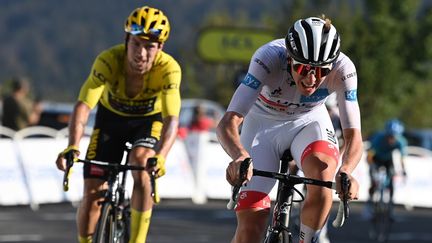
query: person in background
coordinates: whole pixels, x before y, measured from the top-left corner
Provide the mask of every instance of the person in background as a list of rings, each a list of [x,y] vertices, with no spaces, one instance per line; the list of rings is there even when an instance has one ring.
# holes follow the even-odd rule
[[[192,121],[191,119],[191,123],[189,126],[189,131],[192,132],[196,132],[209,131],[215,128],[215,120],[210,117],[206,115],[206,111],[204,107],[200,105],[196,105],[198,106],[194,107]]]
[[[403,136],[404,128],[403,123],[397,119],[390,119],[385,124],[384,130],[372,136],[370,140],[370,146],[368,150],[367,161],[369,163],[370,185],[369,192],[369,196],[364,214],[365,218],[370,218],[372,215],[372,198],[377,186],[374,181],[373,176],[380,167],[384,166],[387,172],[387,176],[391,178],[389,186],[390,190],[390,201],[393,205],[394,186],[395,168],[393,158],[393,153],[396,149],[401,153],[400,161],[402,176],[406,178],[405,160],[407,144],[407,139]]]
[[[2,118],[2,125],[16,131],[20,130],[29,126],[37,124],[39,120],[42,109],[41,103],[38,101],[34,101],[29,97],[30,89],[30,85],[27,79],[23,78],[14,78],[11,83],[11,88],[12,92],[3,99],[2,110],[3,115]]]
[[[126,19],[124,27],[125,35],[125,42],[101,52],[95,60],[89,76],[81,88],[78,100],[74,108],[69,126],[69,142],[67,148],[60,153],[56,161],[57,168],[64,171],[66,167],[65,155],[78,157],[80,143],[91,109],[98,107],[90,145],[87,149],[86,159],[90,159],[114,162],[122,160],[126,141],[132,143],[132,148],[129,154],[129,164],[147,167],[146,171],[132,172],[133,184],[131,203],[130,243],[146,242],[153,206],[149,173],[155,171],[158,177],[165,175],[165,160],[176,139],[181,105],[180,89],[181,77],[181,67],[175,59],[162,50],[170,32],[170,24],[166,15],[160,9],[144,6],[133,10]],[[78,210],[77,223],[80,243],[91,242],[100,213],[100,202],[103,198],[103,192],[107,187],[107,171],[95,165],[84,165],[84,193]],[[147,166],[150,159],[157,162],[156,166]]]

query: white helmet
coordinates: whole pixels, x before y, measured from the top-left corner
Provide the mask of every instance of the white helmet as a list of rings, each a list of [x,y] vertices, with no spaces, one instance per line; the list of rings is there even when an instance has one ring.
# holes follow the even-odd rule
[[[315,66],[322,66],[331,63],[336,60],[340,52],[340,37],[335,27],[331,23],[327,23],[323,19],[316,17],[308,17],[310,18],[297,20],[292,27],[289,28],[288,33],[285,39],[287,49],[291,57],[298,62]]]

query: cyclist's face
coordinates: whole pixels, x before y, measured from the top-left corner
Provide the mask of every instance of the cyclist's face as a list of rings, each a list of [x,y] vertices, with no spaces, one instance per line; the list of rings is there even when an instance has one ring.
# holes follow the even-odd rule
[[[297,88],[302,95],[309,96],[313,94],[323,82],[330,71],[330,67],[313,67],[309,65],[298,63],[291,59],[291,72],[294,80],[296,84]]]
[[[127,43],[127,60],[128,64],[132,71],[141,74],[148,72],[152,68],[153,62],[157,54],[162,48],[164,44],[143,39],[134,35],[130,35],[129,41]]]

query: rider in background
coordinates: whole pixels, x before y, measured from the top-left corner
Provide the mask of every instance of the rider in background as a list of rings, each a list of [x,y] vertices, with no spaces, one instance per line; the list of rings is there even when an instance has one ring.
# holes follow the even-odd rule
[[[347,200],[358,199],[358,182],[351,176],[362,155],[362,139],[360,127],[360,113],[357,98],[357,78],[355,66],[347,56],[340,52],[340,36],[336,29],[327,18],[312,17],[297,20],[289,29],[285,38],[273,40],[259,48],[252,57],[247,74],[235,92],[228,108],[217,128],[217,135],[222,146],[232,159],[226,170],[226,179],[232,186],[247,183],[242,189],[236,209],[237,227],[232,243],[250,243],[262,241],[268,221],[271,203],[269,194],[277,181],[268,178],[252,177],[252,167],[268,171],[279,171],[281,155],[289,148],[297,166],[307,177],[323,180],[336,180],[340,197],[340,172],[346,172],[352,183]],[[333,200],[332,189],[307,185],[307,193],[301,213],[300,242],[316,242],[322,229],[328,218]],[[344,143],[340,157],[338,141],[325,102],[328,96],[333,93],[337,93]],[[240,163],[247,158],[252,158],[254,165],[249,167],[246,180],[239,176]],[[241,136],[238,128],[242,125]]]
[[[406,155],[407,139],[403,136],[404,128],[403,123],[397,119],[392,119],[386,122],[384,131],[378,133],[372,136],[370,140],[370,147],[368,150],[368,155],[367,160],[369,164],[369,168],[371,183],[369,190],[369,198],[367,203],[367,207],[371,208],[373,194],[376,189],[376,186],[373,179],[373,175],[381,166],[385,167],[388,177],[391,178],[389,186],[390,190],[390,202],[393,203],[394,187],[395,167],[394,169],[393,153],[396,149],[401,153],[400,160],[401,170],[404,177],[406,176],[406,173],[404,159]]]
[[[90,75],[82,87],[69,124],[69,143],[66,149],[60,153],[56,162],[57,166],[60,170],[65,170],[65,155],[71,153],[75,156],[79,156],[79,144],[89,116],[90,110],[97,106],[96,121],[87,151],[86,159],[106,161],[121,161],[123,155],[126,141],[133,145],[129,157],[129,162],[133,165],[146,166],[148,159],[152,158],[157,160],[157,165],[153,167],[148,167],[148,171],[136,171],[132,172],[134,182],[131,201],[131,223],[130,242],[145,242],[150,222],[153,204],[151,191],[149,171],[156,171],[158,177],[165,174],[165,159],[176,138],[178,126],[178,120],[181,104],[180,93],[181,69],[176,60],[162,50],[165,42],[168,38],[170,30],[168,19],[160,9],[145,6],[133,10],[126,20],[124,28],[125,34],[125,43],[110,48],[100,53],[94,62]],[[79,242],[91,242],[100,213],[100,202],[103,198],[103,191],[106,187],[107,171],[95,165],[85,164],[84,169],[84,191],[82,200],[78,210],[77,223],[79,238]]]

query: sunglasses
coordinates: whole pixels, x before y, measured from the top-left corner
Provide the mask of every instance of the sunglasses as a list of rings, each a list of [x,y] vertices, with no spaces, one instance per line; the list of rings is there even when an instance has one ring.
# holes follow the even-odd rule
[[[296,61],[292,59],[292,66],[295,72],[298,74],[302,76],[306,76],[309,74],[313,74],[318,78],[324,77],[328,75],[331,72],[332,68],[332,64],[329,64],[324,66],[316,67],[306,64],[301,63]]]
[[[134,35],[141,36],[145,36],[149,38],[150,39],[156,39],[160,36],[161,32],[159,29],[152,28],[147,31],[144,30],[143,26],[138,25],[136,24],[132,24],[131,26],[126,29],[125,28],[126,32],[130,33]]]

